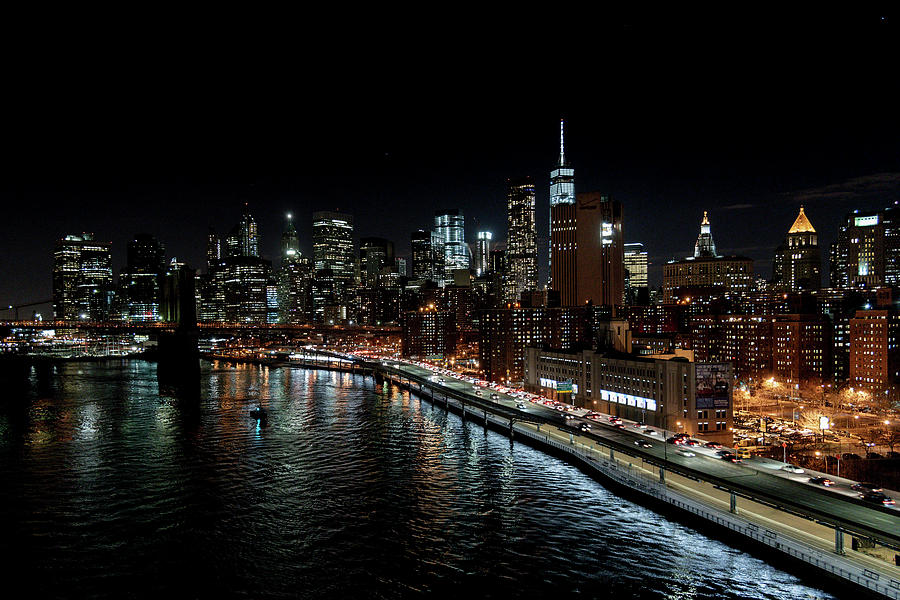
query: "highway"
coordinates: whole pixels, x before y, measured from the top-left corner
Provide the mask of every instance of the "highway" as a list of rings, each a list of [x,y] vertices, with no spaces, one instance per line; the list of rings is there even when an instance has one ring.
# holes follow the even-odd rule
[[[584,409],[566,413],[538,403],[525,401],[526,409],[517,409],[516,404],[524,401],[487,387],[483,388],[480,396],[476,395],[472,383],[455,376],[435,372],[423,367],[390,359],[388,363],[405,377],[439,390],[444,390],[501,406],[505,414],[520,414],[525,420],[541,422],[557,427],[573,436],[574,442],[589,445],[597,441],[613,449],[639,458],[651,464],[693,479],[706,481],[742,496],[832,526],[837,526],[849,533],[871,538],[884,545],[900,549],[900,507],[865,504],[844,482],[829,488],[808,483],[808,479],[818,473],[793,474],[778,470],[782,463],[760,458],[751,458],[737,464],[721,459],[714,450],[698,446],[690,448],[697,456],[687,457],[677,451],[684,447],[665,443],[665,437],[672,434],[656,429],[656,435],[650,435],[627,421],[625,428],[617,428],[604,416],[590,420],[572,413],[585,414]],[[648,449],[636,445],[635,440],[644,440],[652,444]],[[583,423],[591,424],[589,432],[580,431]],[[499,395],[496,400],[489,399],[492,393]]]

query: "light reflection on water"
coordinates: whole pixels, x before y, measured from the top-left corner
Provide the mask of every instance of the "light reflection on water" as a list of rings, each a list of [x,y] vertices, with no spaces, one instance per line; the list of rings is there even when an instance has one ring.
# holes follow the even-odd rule
[[[154,365],[137,362],[61,365],[57,371],[33,372],[0,407],[0,512],[5,533],[0,549],[16,553],[2,568],[27,579],[38,596],[147,597],[171,592],[173,581],[185,581],[179,593],[186,596],[243,595],[253,597],[403,597],[425,593],[507,597],[543,595],[624,598],[827,598],[831,596],[763,561],[619,497],[565,463],[449,414],[404,391],[341,373],[205,364],[199,407],[158,395]],[[261,426],[248,412],[259,403],[269,411],[268,426]]]

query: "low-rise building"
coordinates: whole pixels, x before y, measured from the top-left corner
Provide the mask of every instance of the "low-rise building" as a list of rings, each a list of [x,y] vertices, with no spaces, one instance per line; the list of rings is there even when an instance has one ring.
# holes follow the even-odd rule
[[[729,445],[733,442],[732,395],[733,372],[729,363],[699,363],[692,360],[692,353],[687,352],[669,355],[641,356],[614,351],[598,352],[587,350],[576,352],[547,351],[529,347],[526,352],[526,389],[583,407],[675,432],[680,432]]]

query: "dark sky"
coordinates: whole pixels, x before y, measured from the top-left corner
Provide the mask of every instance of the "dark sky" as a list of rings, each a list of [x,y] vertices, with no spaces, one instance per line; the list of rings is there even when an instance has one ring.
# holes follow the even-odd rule
[[[355,214],[358,235],[392,238],[402,256],[408,252],[410,231],[431,226],[435,208],[457,207],[464,210],[469,241],[478,227],[505,237],[505,179],[526,174],[536,178],[539,234],[547,230],[549,172],[557,158],[558,118],[567,118],[567,156],[576,170],[576,191],[606,191],[624,203],[626,241],[643,241],[652,259],[651,280],[659,284],[662,261],[691,252],[703,210],[709,210],[719,252],[751,255],[760,274],[770,275],[772,254],[803,204],[824,245],[832,242],[842,215],[853,209],[879,208],[900,199],[900,121],[896,91],[898,44],[895,17],[885,13],[686,15],[681,13],[572,15],[565,28],[554,25],[548,14],[488,19],[459,10],[445,15],[360,14],[351,24],[332,15],[309,15],[298,21],[272,15],[250,19],[176,19],[158,14],[139,30],[130,21],[116,31],[66,27],[29,29],[9,45],[15,59],[2,80],[5,98],[0,195],[5,212],[0,228],[5,247],[0,264],[0,305],[50,298],[53,241],[68,233],[90,231],[112,243],[116,272],[124,265],[126,243],[135,232],[153,233],[165,243],[169,254],[201,267],[206,229],[230,230],[246,200],[260,225],[263,254],[276,256],[284,212],[294,213],[304,250],[309,251],[313,210],[340,208]]]

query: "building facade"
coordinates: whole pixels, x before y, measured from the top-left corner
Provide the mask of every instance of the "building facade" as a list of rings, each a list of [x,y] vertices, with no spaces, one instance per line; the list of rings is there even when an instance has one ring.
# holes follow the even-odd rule
[[[455,315],[454,311],[425,307],[415,311],[411,311],[404,314],[403,319],[401,350],[402,356],[438,361],[446,361],[455,357],[458,335]]]
[[[608,196],[595,192],[577,194],[575,217],[576,225],[576,251],[577,305],[590,303],[596,306],[624,306],[624,211],[621,203],[611,200]]]
[[[335,293],[338,303],[342,303],[346,295],[355,283],[356,265],[353,237],[354,225],[352,215],[333,211],[320,211],[313,213],[313,256],[314,268],[316,272],[327,269],[331,271],[334,282]]]
[[[479,348],[481,369],[485,378],[492,381],[514,383],[523,381],[524,376],[525,349],[530,346],[546,346],[552,348],[569,349],[586,347],[591,344],[592,335],[587,307],[534,307],[530,308],[517,308],[495,309],[480,311]]]
[[[850,337],[849,384],[856,389],[868,391],[875,401],[893,401],[897,399],[897,385],[900,380],[900,348],[897,343],[900,338],[900,320],[893,310],[859,310],[850,321]]]
[[[648,289],[648,254],[644,248],[642,243],[625,243],[624,248],[625,280],[625,289],[626,303],[630,305],[636,304],[641,297]]]
[[[684,356],[639,356],[617,352],[597,352],[589,350],[578,352],[547,351],[532,347],[527,349],[526,366],[526,390],[553,395],[563,401],[571,397],[570,403],[677,433],[683,433],[729,445],[733,443],[732,371],[728,363],[701,363]]]
[[[478,231],[477,236],[474,268],[476,276],[480,277],[491,271],[491,264],[490,257],[493,233],[489,231]]]
[[[521,179],[509,180],[507,197],[508,219],[504,299],[509,302],[515,302],[523,291],[538,289],[537,240],[535,218],[535,184],[529,176]]]
[[[577,289],[576,244],[576,206],[574,202],[564,202],[560,201],[550,207],[550,221],[551,225],[550,238],[550,277],[549,288],[558,291],[560,295],[560,302],[562,306],[574,306],[578,304]]]
[[[412,279],[432,281],[439,283],[443,281],[444,276],[445,254],[443,246],[443,238],[435,232],[423,230],[417,230],[411,234]]]
[[[153,322],[160,320],[160,308],[161,280],[165,272],[165,248],[154,236],[146,234],[138,234],[129,243],[127,249],[127,265],[120,274],[119,294],[122,319],[131,322]]]
[[[873,289],[883,286],[900,286],[900,230],[895,205],[880,211],[858,211],[848,214],[831,249],[830,266],[831,286],[836,288]]]
[[[470,266],[470,256],[468,247],[465,241],[464,214],[458,209],[447,209],[435,211],[435,232],[442,241],[444,252],[444,267],[443,282],[452,282],[455,270],[468,270]]]
[[[753,259],[739,256],[723,256],[711,258],[688,258],[663,264],[663,303],[671,303],[675,301],[676,291],[681,287],[682,295],[690,292],[687,288],[698,287],[710,288],[719,287],[729,294],[738,296],[751,291],[753,283]]]

